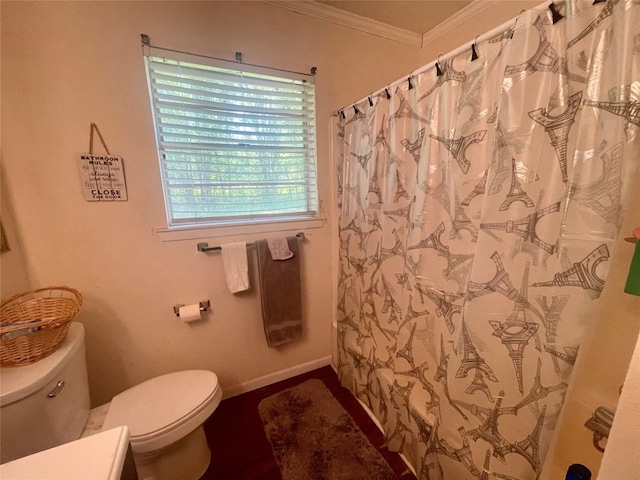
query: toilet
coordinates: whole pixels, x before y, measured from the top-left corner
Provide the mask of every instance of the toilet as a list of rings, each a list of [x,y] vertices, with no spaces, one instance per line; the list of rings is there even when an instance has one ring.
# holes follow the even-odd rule
[[[90,410],[89,393],[84,340],[85,332],[82,324],[73,321],[66,339],[54,353],[30,365],[0,369],[0,464],[72,441],[81,437],[120,426],[128,426],[131,448],[140,480],[196,480],[203,475],[209,464],[211,455],[202,425],[220,403],[222,394],[216,374],[205,370],[179,371],[152,378],[116,395],[109,403]]]

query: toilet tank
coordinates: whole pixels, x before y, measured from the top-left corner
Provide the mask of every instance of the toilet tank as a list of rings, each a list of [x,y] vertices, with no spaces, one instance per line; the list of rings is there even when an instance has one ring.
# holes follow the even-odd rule
[[[0,368],[0,464],[78,439],[87,421],[90,405],[85,353],[84,326],[74,321],[70,326],[67,338],[54,353],[32,364],[18,367]]]

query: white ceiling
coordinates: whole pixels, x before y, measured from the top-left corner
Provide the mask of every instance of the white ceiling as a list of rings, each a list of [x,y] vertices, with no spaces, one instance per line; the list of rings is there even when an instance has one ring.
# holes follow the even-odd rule
[[[316,0],[317,3],[323,4],[378,21],[399,28],[420,34],[427,32],[466,6],[470,4],[472,0],[416,0],[410,1],[400,0]]]

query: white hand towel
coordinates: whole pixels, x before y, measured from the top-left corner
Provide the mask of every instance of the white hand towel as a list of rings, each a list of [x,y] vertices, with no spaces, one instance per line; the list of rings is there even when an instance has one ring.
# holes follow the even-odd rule
[[[294,256],[294,255],[289,248],[288,243],[286,237],[279,237],[275,238],[268,238],[267,241],[268,248],[271,254],[272,260],[286,260]]]
[[[234,242],[236,243],[222,244],[221,250],[227,285],[231,293],[236,293],[249,289],[248,268],[246,246],[246,242]]]

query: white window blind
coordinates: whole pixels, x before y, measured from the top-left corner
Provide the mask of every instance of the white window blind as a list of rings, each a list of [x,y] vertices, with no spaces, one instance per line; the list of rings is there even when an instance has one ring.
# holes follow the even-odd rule
[[[169,226],[265,221],[275,219],[316,216],[317,210],[315,99],[313,83],[306,79],[291,78],[193,63],[163,57],[145,56],[168,222]]]

